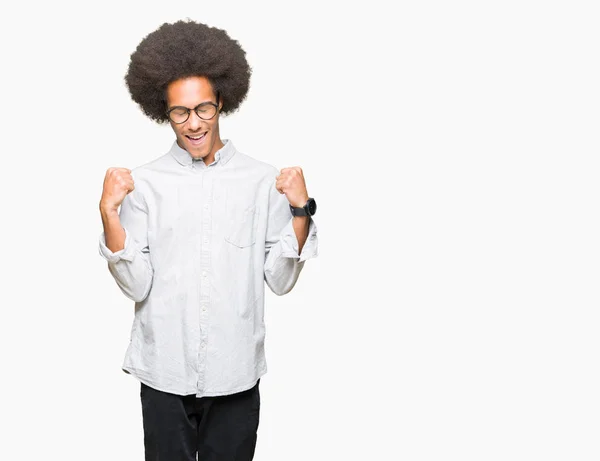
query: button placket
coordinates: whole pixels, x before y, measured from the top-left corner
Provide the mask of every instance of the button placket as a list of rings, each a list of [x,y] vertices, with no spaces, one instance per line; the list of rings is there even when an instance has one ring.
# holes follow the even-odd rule
[[[213,193],[212,195],[214,168],[207,168],[203,170],[201,194],[201,228],[200,255],[199,259],[200,269],[200,295],[199,299],[200,303],[199,309],[200,329],[200,342],[198,352],[198,393],[203,392],[205,383],[205,369],[209,328],[208,323],[208,310],[210,303],[210,273],[211,237]]]

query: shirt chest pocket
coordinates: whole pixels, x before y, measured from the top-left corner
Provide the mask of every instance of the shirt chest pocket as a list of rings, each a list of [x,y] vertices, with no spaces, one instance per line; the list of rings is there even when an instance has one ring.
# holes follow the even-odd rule
[[[260,210],[259,206],[255,203],[236,199],[236,197],[228,196],[226,207],[226,214],[227,224],[225,228],[225,240],[230,244],[240,248],[250,247],[256,243],[257,230],[258,226]]]

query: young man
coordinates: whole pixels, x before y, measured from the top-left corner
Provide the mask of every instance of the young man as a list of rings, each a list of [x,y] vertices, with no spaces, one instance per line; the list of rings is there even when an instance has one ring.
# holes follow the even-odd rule
[[[99,205],[104,229],[98,247],[121,291],[136,304],[131,339],[122,368],[140,380],[146,460],[196,460],[228,460],[253,460],[260,410],[259,381],[267,370],[265,359],[264,281],[277,296],[288,293],[294,286],[307,259],[317,256],[317,230],[313,218],[317,203],[308,195],[302,170],[298,167],[278,169],[238,151],[231,141],[220,137],[219,116],[236,110],[247,95],[251,71],[241,47],[222,30],[191,21],[163,25],[143,39],[132,56],[126,79],[129,92],[147,116],[160,123],[169,122],[176,136],[169,152],[137,168],[108,168]]]

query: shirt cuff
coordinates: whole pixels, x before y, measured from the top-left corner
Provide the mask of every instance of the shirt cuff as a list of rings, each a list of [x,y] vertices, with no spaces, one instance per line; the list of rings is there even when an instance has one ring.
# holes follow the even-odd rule
[[[309,226],[309,230],[307,238],[300,254],[298,254],[298,241],[293,226],[293,216],[283,229],[281,236],[282,257],[298,259],[298,262],[302,262],[318,255],[318,248],[317,227],[312,217],[310,217]]]
[[[105,234],[103,231],[100,235],[99,242],[99,251],[100,255],[110,263],[115,263],[122,259],[124,260],[133,261],[134,251],[133,245],[130,244],[130,235],[126,228],[124,228],[125,232],[125,237],[124,248],[118,251],[112,252],[106,245],[105,238]]]

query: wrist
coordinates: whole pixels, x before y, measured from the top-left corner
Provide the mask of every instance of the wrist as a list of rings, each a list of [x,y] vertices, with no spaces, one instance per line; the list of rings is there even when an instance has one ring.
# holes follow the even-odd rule
[[[305,196],[307,197],[300,199],[300,201],[292,203],[291,201],[290,204],[294,207],[302,208],[308,201],[310,197],[309,196]]]
[[[298,216],[299,217],[309,217],[315,214],[316,210],[316,201],[312,198],[309,197],[301,206],[295,206],[291,203],[289,204],[291,213],[294,217]]]
[[[116,208],[112,206],[101,203],[100,202],[99,208],[102,215],[107,216],[109,217],[114,215],[118,215],[118,207]]]

